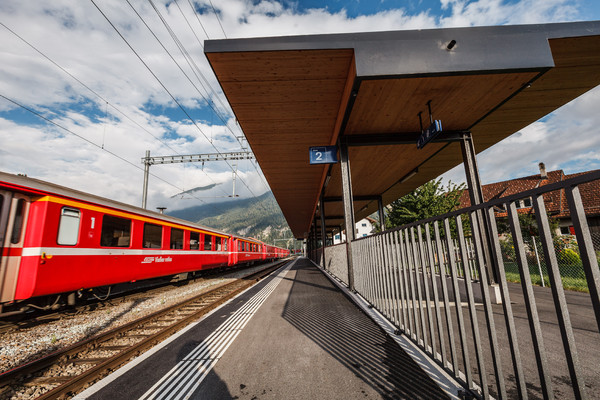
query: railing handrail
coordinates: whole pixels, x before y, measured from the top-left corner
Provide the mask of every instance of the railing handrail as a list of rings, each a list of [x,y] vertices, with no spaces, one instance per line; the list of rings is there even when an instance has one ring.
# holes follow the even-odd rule
[[[488,201],[478,205],[474,205],[457,210],[444,214],[417,221],[397,227],[378,232],[368,236],[355,239],[354,241],[359,241],[371,237],[405,229],[425,224],[450,218],[477,210],[484,209],[529,197],[531,197],[550,192],[580,185],[600,179],[600,170],[597,170],[558,182],[542,186],[504,197]]]

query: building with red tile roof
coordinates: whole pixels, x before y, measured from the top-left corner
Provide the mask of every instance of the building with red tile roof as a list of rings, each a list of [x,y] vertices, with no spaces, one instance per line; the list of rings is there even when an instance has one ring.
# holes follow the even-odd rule
[[[482,186],[483,195],[486,202],[495,199],[505,197],[542,186],[566,180],[592,171],[570,174],[565,174],[563,170],[558,170],[546,172],[544,164],[540,162],[540,173],[538,174],[510,180],[488,184]],[[579,186],[582,201],[591,232],[600,234],[600,179]],[[543,194],[548,215],[558,219],[561,234],[573,234],[573,229],[564,189]],[[531,198],[526,198],[517,202],[517,209],[519,213],[533,213]],[[468,191],[464,190],[460,202],[459,208],[465,208],[471,205]],[[504,217],[508,214],[503,209],[499,209],[495,212],[497,217]]]

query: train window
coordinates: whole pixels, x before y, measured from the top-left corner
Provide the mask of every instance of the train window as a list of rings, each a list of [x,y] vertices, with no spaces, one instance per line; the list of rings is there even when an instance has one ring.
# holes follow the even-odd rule
[[[228,241],[227,238],[223,238],[223,251],[227,251],[228,249],[227,250],[228,245]]]
[[[143,248],[162,248],[162,226],[156,225],[154,224],[146,223],[144,224],[143,243]]]
[[[200,235],[198,232],[190,232],[190,249],[193,250],[197,250],[199,249],[199,245]]]
[[[21,241],[21,236],[24,219],[25,205],[25,199],[19,199],[16,206],[15,210],[14,221],[11,238],[11,244],[17,244]]]
[[[170,244],[170,248],[173,249],[183,249],[183,240],[184,231],[180,229],[173,228],[171,229]]]
[[[216,246],[216,251],[221,251],[222,247],[222,238],[218,237],[217,236],[215,242]]]
[[[101,241],[100,245],[106,247],[130,247],[131,227],[131,220],[123,218],[105,215],[103,217],[101,233]]]
[[[205,234],[204,237],[204,250],[212,250],[212,236],[210,235]]]
[[[78,239],[80,220],[80,210],[66,207],[63,207],[61,210],[57,240],[58,245],[76,245]]]

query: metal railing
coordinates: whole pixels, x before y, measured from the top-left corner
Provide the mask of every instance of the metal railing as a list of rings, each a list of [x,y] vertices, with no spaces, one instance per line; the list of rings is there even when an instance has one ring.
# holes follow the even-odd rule
[[[600,393],[600,382],[594,381],[600,349],[600,274],[597,257],[579,192],[579,185],[600,179],[599,171],[545,186],[356,240],[351,243],[353,260],[355,290],[396,326],[399,334],[405,335],[474,394],[482,398],[502,398],[555,397],[587,398]],[[565,270],[559,262],[564,256],[564,248],[556,248],[544,202],[544,194],[564,190],[575,233],[577,252],[578,279],[583,280],[586,292],[566,292],[563,286]],[[520,226],[517,202],[525,197],[532,200],[538,233],[533,242],[527,243]],[[491,260],[498,282],[498,290],[490,291],[481,230],[478,221],[487,221],[487,236],[491,238]],[[498,234],[497,210],[504,210],[510,234]],[[536,269],[541,273],[545,288],[532,284],[532,275]],[[349,277],[341,275],[337,277],[347,283]],[[494,292],[498,292],[500,299],[494,301]],[[509,255],[505,248],[513,248],[513,253]],[[576,307],[571,316],[569,310]],[[586,350],[578,353],[577,348]]]

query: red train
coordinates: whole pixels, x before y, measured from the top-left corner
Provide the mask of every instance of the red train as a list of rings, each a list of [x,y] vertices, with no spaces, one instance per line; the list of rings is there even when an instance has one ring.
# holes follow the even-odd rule
[[[234,236],[182,220],[34,179],[0,172],[0,316],[26,311],[32,305],[39,308],[62,303],[73,303],[77,295],[88,289],[104,292],[112,285],[161,277],[182,279],[206,269],[253,263],[259,261],[288,257],[289,250],[271,246],[257,240]]]

